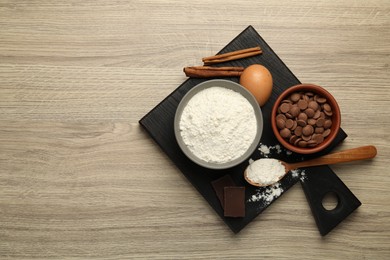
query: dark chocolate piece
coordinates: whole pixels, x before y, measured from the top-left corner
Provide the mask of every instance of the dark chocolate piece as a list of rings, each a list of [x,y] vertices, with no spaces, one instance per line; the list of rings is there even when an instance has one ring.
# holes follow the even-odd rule
[[[236,186],[233,180],[230,175],[224,175],[224,176],[218,179],[211,182],[212,185],[215,191],[217,196],[220,201],[222,208],[224,208],[224,188],[228,186]]]
[[[225,187],[224,190],[224,216],[227,217],[245,217],[245,187]]]

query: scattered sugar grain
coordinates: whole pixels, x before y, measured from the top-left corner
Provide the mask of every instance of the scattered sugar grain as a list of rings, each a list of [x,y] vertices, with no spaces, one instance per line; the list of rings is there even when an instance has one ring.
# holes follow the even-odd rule
[[[260,144],[259,149],[259,150],[263,155],[267,157],[270,153],[270,148],[263,144]]]
[[[307,178],[305,171],[304,170],[302,171],[300,177],[301,175],[300,179],[303,183]]]
[[[252,202],[256,202],[263,201],[266,205],[270,204],[273,200],[277,198],[282,194],[284,190],[279,183],[276,184],[265,188],[261,188],[257,189],[255,194],[251,196],[251,198],[247,201]]]
[[[275,146],[276,151],[279,155],[282,151],[281,146],[278,144],[276,145]]]
[[[300,170],[296,169],[297,170],[293,170],[291,171],[293,179],[294,178],[296,178],[300,176]]]
[[[302,182],[306,180],[306,175],[305,170],[297,169],[293,170],[292,169],[291,174],[292,178],[300,178],[300,179]]]
[[[291,154],[291,151],[283,149],[282,148],[279,144],[277,144],[273,146],[268,146],[264,144],[260,143],[259,146],[258,150],[259,150],[261,155],[266,158],[270,157],[271,155],[280,154],[285,150],[286,154],[287,155]]]

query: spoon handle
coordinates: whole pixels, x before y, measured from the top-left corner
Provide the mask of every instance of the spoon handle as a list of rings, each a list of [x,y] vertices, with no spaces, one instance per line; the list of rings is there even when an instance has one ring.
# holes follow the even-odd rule
[[[367,146],[364,146],[350,149],[325,155],[314,159],[309,160],[296,163],[289,164],[289,168],[294,169],[304,167],[317,166],[321,165],[334,164],[354,161],[368,159],[375,157],[377,153],[376,147],[371,145]]]

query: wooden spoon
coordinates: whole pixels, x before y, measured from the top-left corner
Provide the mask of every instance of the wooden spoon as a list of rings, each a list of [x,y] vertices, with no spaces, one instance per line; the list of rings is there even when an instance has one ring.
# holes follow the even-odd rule
[[[285,169],[285,173],[281,175],[279,179],[273,183],[269,184],[265,184],[259,183],[254,182],[247,177],[247,169],[245,170],[244,175],[246,181],[252,185],[259,187],[269,186],[281,180],[289,171],[300,168],[305,167],[317,166],[324,165],[341,163],[367,159],[374,158],[377,153],[376,147],[371,145],[367,146],[364,146],[350,149],[325,155],[317,158],[305,161],[294,163],[288,163],[281,161],[280,162],[284,165]]]

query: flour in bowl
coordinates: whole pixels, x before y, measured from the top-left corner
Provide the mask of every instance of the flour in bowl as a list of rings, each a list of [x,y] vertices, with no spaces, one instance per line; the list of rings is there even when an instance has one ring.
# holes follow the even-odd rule
[[[180,133],[185,144],[194,155],[203,161],[222,164],[238,158],[246,152],[255,139],[257,131],[257,122],[254,110],[252,106],[246,98],[237,92],[226,88],[218,87],[211,87],[203,90],[194,95],[188,102],[183,111],[179,122]]]

